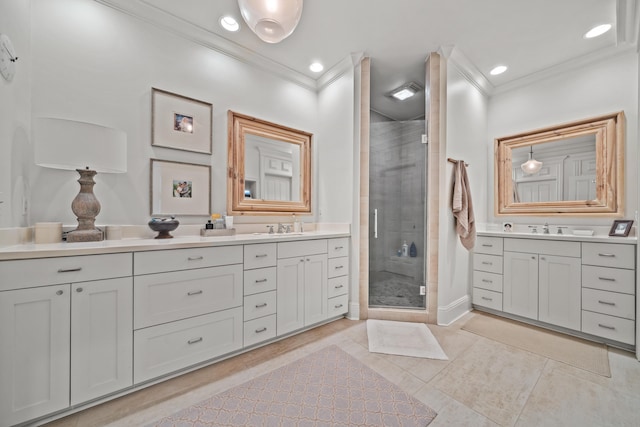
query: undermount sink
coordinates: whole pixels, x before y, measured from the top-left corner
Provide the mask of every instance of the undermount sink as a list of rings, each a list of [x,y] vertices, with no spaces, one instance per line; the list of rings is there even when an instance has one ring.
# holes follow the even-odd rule
[[[260,236],[269,237],[281,237],[296,236],[300,236],[305,234],[303,232],[299,232],[279,233],[271,233],[265,232],[261,233],[257,232],[258,233],[253,233],[251,234]]]

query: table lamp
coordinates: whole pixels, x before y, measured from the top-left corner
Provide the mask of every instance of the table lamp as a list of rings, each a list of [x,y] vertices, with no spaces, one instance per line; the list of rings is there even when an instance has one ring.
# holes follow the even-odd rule
[[[93,192],[94,178],[97,172],[106,173],[124,173],[127,169],[127,137],[123,131],[94,124],[55,118],[36,118],[34,131],[35,151],[35,163],[40,166],[57,169],[76,170],[79,174],[80,191],[71,204],[72,210],[78,221],[78,227],[67,234],[67,242],[87,242],[104,240],[103,232],[95,228],[95,219],[100,211],[100,204]]]

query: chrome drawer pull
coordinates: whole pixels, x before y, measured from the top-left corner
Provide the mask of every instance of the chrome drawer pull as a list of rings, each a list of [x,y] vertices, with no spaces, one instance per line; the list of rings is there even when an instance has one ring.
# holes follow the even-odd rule
[[[602,328],[611,330],[615,330],[615,327],[601,324],[599,322],[598,326]]]
[[[58,269],[58,273],[75,272],[81,271],[83,269],[80,267],[76,267],[78,268],[64,269]]]
[[[192,339],[188,341],[189,346],[190,345],[203,341],[203,338],[201,337],[193,339]]]
[[[265,278],[263,279],[259,279],[255,280],[255,283],[263,283],[268,281],[269,280]]]
[[[337,265],[339,266],[335,266],[334,269],[336,269],[336,270],[344,268],[344,266],[342,265]]]
[[[598,277],[598,279],[604,281],[609,281],[614,282],[617,280],[613,278],[602,277]]]
[[[188,257],[188,261],[204,260],[203,256],[199,256],[197,257]]]
[[[62,290],[58,290],[57,292],[56,290],[56,295],[58,295],[58,296],[63,294],[64,292]]]
[[[255,308],[262,308],[267,306],[267,303],[262,303],[261,304],[257,304],[256,303]]]
[[[76,292],[80,293],[83,292],[83,288],[82,287],[78,287],[77,289],[76,287]]]
[[[490,265],[494,264],[491,262],[487,262],[485,261],[481,263],[484,265]]]
[[[482,279],[482,282],[485,283],[493,283],[493,281],[491,280],[486,279]]]
[[[491,244],[482,244],[483,247],[493,247],[493,245]]]
[[[263,258],[269,256],[266,254],[257,254],[256,253],[255,258]]]
[[[339,250],[343,249],[343,246],[338,246],[334,247],[334,250]]]
[[[484,297],[482,297],[480,298],[487,301],[491,301],[494,299],[486,297],[482,296]]]
[[[613,302],[611,302],[599,300],[597,301],[601,304],[612,306],[613,306],[617,305]]]
[[[337,309],[343,307],[343,304],[337,304],[339,305],[336,305],[333,307]]]
[[[203,292],[202,290],[198,290],[196,291],[191,291],[187,293],[188,296],[199,295],[197,294],[202,294]]]
[[[598,253],[599,256],[604,257],[615,257],[615,254],[605,253]]]
[[[335,285],[334,287],[335,289],[339,289],[344,287],[345,286],[341,284],[339,285]]]
[[[255,332],[256,333],[261,333],[267,331],[267,329],[268,328],[264,327],[260,329],[256,329]]]

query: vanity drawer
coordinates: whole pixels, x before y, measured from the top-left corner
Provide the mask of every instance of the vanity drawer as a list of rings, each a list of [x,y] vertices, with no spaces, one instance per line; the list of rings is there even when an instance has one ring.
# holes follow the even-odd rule
[[[635,294],[635,271],[633,270],[612,268],[596,266],[582,265],[582,286],[586,288],[591,288],[623,293],[630,294]]]
[[[267,316],[244,322],[244,346],[247,347],[272,338],[275,338],[276,334],[276,314]]]
[[[134,332],[134,383],[140,383],[154,378],[241,349],[243,344],[243,335],[242,307],[227,310],[143,329]]]
[[[487,290],[478,288],[473,288],[473,305],[484,307],[499,311],[502,311],[502,293]]]
[[[328,278],[331,278],[340,276],[344,276],[349,274],[349,257],[341,257],[339,258],[334,258],[328,259]]]
[[[481,254],[473,254],[473,269],[475,270],[482,271],[499,274],[502,274],[503,270],[503,260],[502,256]]]
[[[235,307],[241,306],[243,301],[242,282],[243,273],[241,264],[231,266],[215,267],[176,272],[154,274],[134,277],[134,329],[137,329]]]
[[[236,246],[214,247],[191,248],[141,252],[134,253],[134,274],[139,275],[163,272],[175,271],[235,264],[241,264],[243,261],[243,250],[241,245]]]
[[[277,280],[277,267],[270,267],[244,271],[244,294],[245,296],[267,291],[275,290],[277,285],[276,278]]]
[[[503,239],[499,237],[478,236],[474,250],[475,253],[479,253],[495,255],[502,255],[503,251]]]
[[[635,296],[633,295],[583,288],[582,291],[582,309],[594,312],[635,320]]]
[[[635,246],[623,244],[591,243],[582,243],[582,264],[595,265],[609,267],[635,269]]]
[[[115,254],[93,255],[17,260],[0,261],[0,291],[50,285],[132,276],[132,253],[127,253]]]
[[[273,315],[257,318],[244,323],[244,346],[247,347],[272,338],[276,338],[276,314],[271,314]]]
[[[635,345],[635,322],[632,320],[582,310],[582,332],[631,345]]]
[[[503,276],[500,274],[492,273],[481,271],[473,271],[473,287],[480,288],[496,292],[503,292]]]
[[[244,267],[246,270],[274,266],[276,265],[276,243],[269,243],[265,244],[260,244],[244,245]]]
[[[340,276],[334,278],[328,279],[328,298],[330,298],[341,295],[346,294],[348,290],[348,286],[349,276]]]
[[[244,320],[246,321],[273,314],[276,312],[276,291],[272,291],[268,292],[265,292],[244,297]]]
[[[277,255],[279,259],[284,258],[289,258],[301,256],[327,253],[328,244],[326,239],[322,239],[318,240],[311,240],[287,242],[278,243],[277,249],[278,253]]]
[[[348,296],[347,294],[335,297],[328,299],[327,309],[328,313],[327,317],[330,318],[337,316],[343,315],[348,312]]]
[[[349,252],[349,238],[342,238],[330,239],[328,241],[328,258],[332,258],[348,256]]]
[[[562,256],[579,258],[581,255],[581,246],[580,242],[572,241],[544,240],[519,238],[504,238],[504,251],[514,252],[518,252]]]

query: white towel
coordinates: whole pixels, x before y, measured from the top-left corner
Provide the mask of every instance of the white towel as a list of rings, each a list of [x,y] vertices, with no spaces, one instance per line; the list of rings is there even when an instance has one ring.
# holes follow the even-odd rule
[[[474,246],[476,238],[476,230],[470,189],[464,161],[458,161],[454,168],[454,184],[452,204],[452,211],[456,221],[456,231],[460,238],[461,243],[466,249],[471,250]]]

